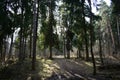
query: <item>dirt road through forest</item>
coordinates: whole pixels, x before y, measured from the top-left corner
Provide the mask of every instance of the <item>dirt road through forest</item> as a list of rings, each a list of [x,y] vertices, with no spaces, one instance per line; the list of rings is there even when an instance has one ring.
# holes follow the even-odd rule
[[[56,58],[53,60],[54,64],[55,65],[51,65],[57,68],[58,70],[59,71],[54,71],[53,75],[47,79],[52,80],[57,80],[55,79],[60,80],[106,80],[101,76],[97,76],[99,75],[93,76],[92,73],[92,63],[83,61],[83,60],[68,59],[60,58]]]

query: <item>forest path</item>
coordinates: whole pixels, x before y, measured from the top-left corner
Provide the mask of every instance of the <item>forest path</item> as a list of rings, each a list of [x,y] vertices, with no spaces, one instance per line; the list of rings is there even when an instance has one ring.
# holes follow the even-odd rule
[[[93,68],[92,67],[92,63],[91,62],[87,62],[79,59],[70,59],[58,58],[54,58],[53,62],[54,64],[52,66],[57,68],[57,70],[54,70],[52,76],[47,79],[48,80],[105,80],[104,77],[103,77],[99,75],[93,76],[92,73]]]
[[[97,75],[92,75],[93,67],[92,67],[93,65],[90,59],[88,62],[87,62],[81,59],[72,58],[70,59],[65,59],[62,57],[54,57],[53,60],[46,58],[42,58],[38,56],[37,55],[36,65],[36,69],[35,71],[31,70],[31,59],[25,59],[22,63],[17,61],[14,62],[2,68],[0,68],[0,80],[120,80],[120,61],[107,58],[105,59],[106,63],[104,66],[99,66],[98,68],[99,60],[98,61],[96,57],[97,71]]]

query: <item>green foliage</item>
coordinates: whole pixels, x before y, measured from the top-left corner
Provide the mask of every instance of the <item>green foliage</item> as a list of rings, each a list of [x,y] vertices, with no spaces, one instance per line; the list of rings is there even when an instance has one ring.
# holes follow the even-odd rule
[[[112,1],[114,5],[113,6],[113,11],[112,12],[117,15],[119,15],[120,13],[120,0],[110,0]]]
[[[38,40],[37,44],[38,42],[38,46],[40,50],[43,50],[45,46],[44,44],[45,42],[45,38],[44,34],[41,33],[39,36]]]
[[[56,2],[55,4],[56,0],[53,0],[51,3],[47,1],[42,0],[44,1],[41,1],[40,6],[41,21],[41,27],[40,32],[43,36],[44,34],[44,46],[46,47],[50,46],[51,42],[50,41],[52,38],[52,46],[55,46],[56,45],[58,40],[56,36],[58,35],[53,33],[54,32],[53,28],[55,27],[56,27],[56,21],[54,17],[53,11],[54,11],[56,7]],[[49,11],[46,9],[49,8]],[[50,11],[50,10],[52,10],[51,14]],[[49,14],[49,17],[46,15]],[[52,28],[50,27],[51,25],[52,27]],[[52,36],[53,37],[50,36],[51,34]]]

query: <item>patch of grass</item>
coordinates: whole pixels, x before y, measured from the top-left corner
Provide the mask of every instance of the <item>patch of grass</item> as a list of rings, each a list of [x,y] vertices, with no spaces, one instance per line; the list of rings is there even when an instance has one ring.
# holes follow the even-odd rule
[[[31,61],[31,59],[26,59],[22,62],[19,62],[17,61],[12,64],[6,66],[1,68],[0,71],[0,80],[43,80],[48,77],[52,75],[54,69],[55,71],[55,69],[52,65],[52,63],[53,65],[52,60],[46,59],[42,59],[38,57],[37,56],[36,66],[36,70],[34,71],[31,70],[31,64],[32,66]]]
[[[29,73],[30,69],[30,64],[28,60],[25,61],[21,64],[18,62],[13,63],[15,64],[11,64],[2,68],[1,70],[0,68],[0,80],[25,80],[27,77]]]
[[[44,78],[50,77],[55,69],[55,67],[51,65],[53,65],[53,64],[52,60],[48,59],[39,59],[37,63],[39,67],[36,69],[39,69],[39,74],[41,77],[41,79],[46,79]]]

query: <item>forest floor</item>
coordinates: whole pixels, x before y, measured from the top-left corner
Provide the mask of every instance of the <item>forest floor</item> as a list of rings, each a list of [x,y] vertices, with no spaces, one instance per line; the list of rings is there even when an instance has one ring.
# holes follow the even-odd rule
[[[69,59],[59,58],[60,57],[56,58],[53,60],[54,64],[54,65],[51,66],[56,66],[57,64],[57,67],[55,67],[59,70],[57,71],[54,70],[53,72],[54,72],[51,77],[48,78],[48,80],[116,80],[120,80],[120,64],[119,60],[116,59],[112,57],[113,58],[106,58],[104,61],[105,65],[104,63],[104,66],[101,66],[100,64],[100,60],[96,58],[97,72],[97,74],[95,75],[93,75],[93,68],[92,64],[93,65],[91,60],[87,61],[87,62],[81,59],[71,58],[73,59]],[[56,75],[56,79],[55,78]]]
[[[98,59],[96,57],[97,69],[97,74],[95,75],[92,74],[93,70],[91,59],[87,62],[81,59],[71,58],[73,59],[65,59],[61,57],[57,57],[52,60],[38,57],[37,56],[36,69],[37,70],[33,71],[31,69],[31,60],[29,59],[24,60],[26,61],[20,62],[22,63],[15,61],[17,62],[9,62],[9,65],[5,65],[5,66],[0,68],[0,80],[120,80],[120,65],[119,60],[118,60],[114,58],[108,58],[104,59],[105,64],[104,66],[100,66],[100,63]]]

